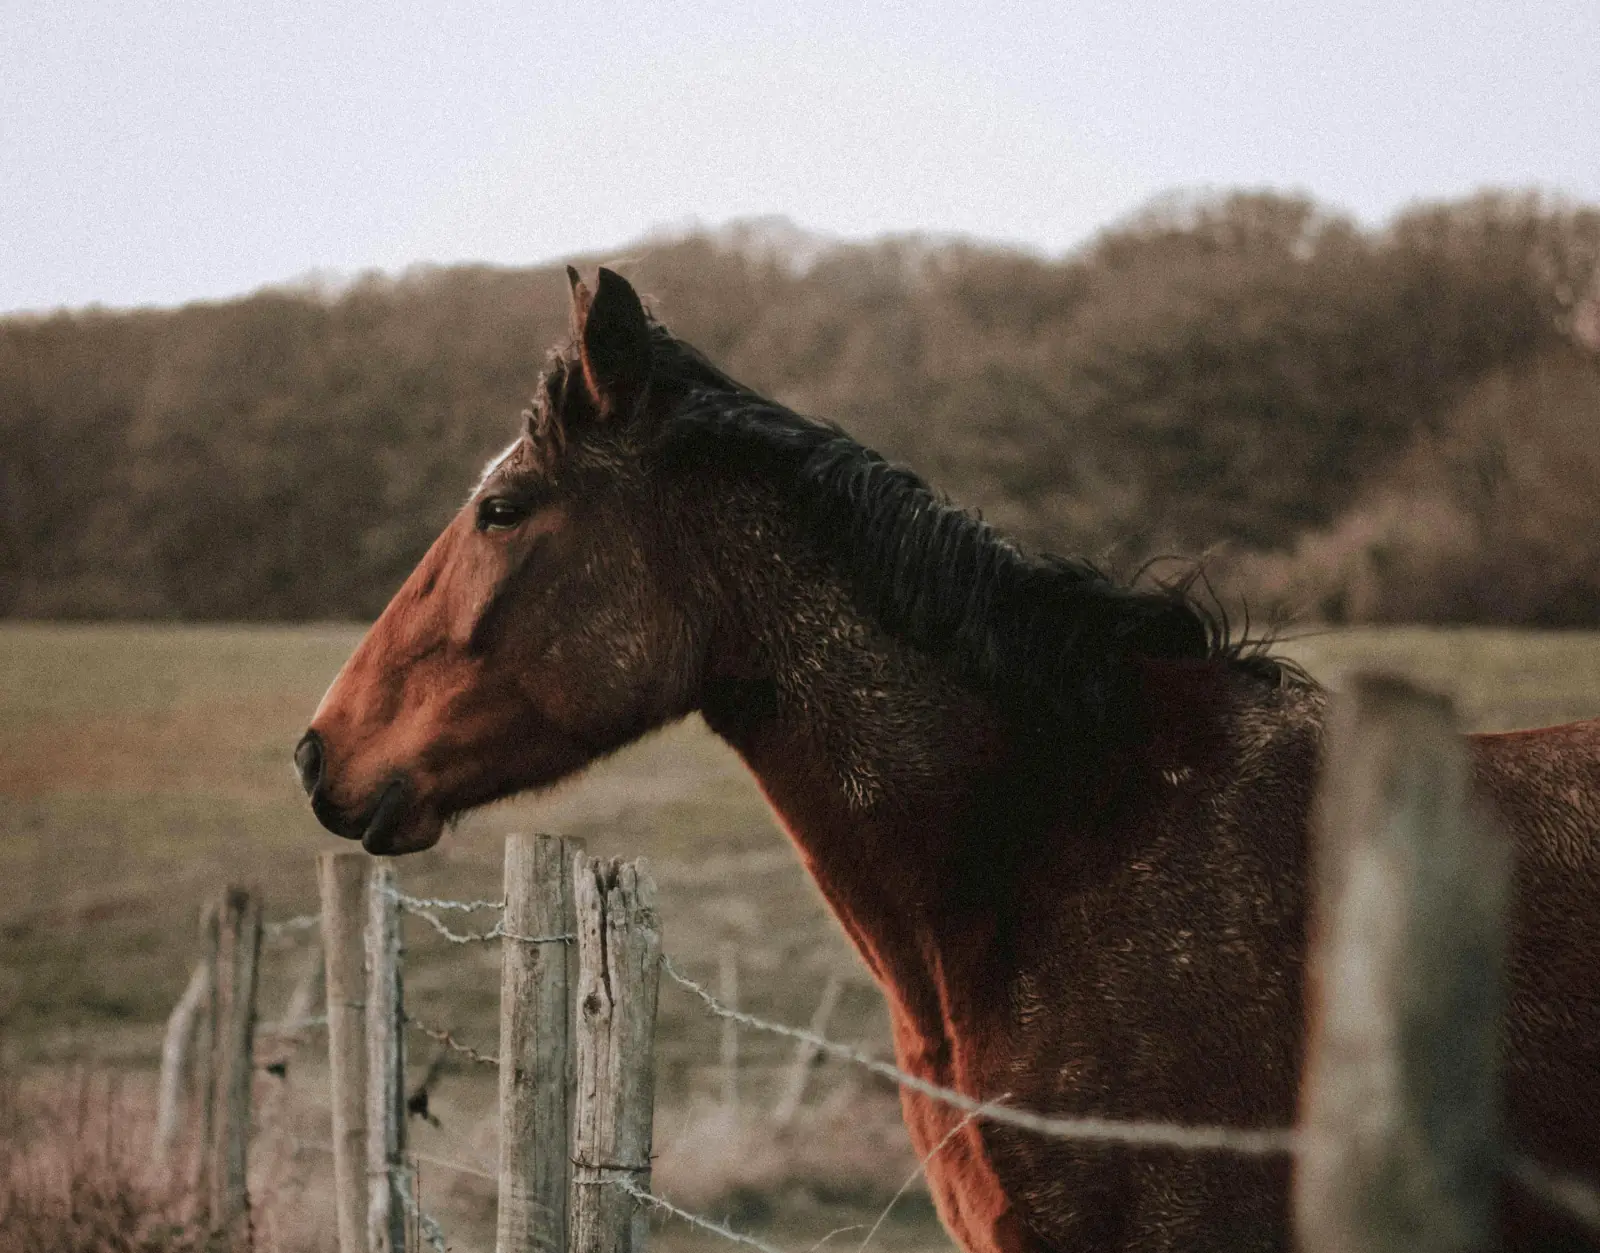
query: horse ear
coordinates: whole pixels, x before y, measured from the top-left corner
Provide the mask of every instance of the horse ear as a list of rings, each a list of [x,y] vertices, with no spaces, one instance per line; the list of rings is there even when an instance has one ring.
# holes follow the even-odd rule
[[[607,268],[599,268],[596,292],[592,298],[571,270],[568,277],[573,283],[574,315],[578,322],[575,332],[583,375],[602,418],[614,417],[630,418],[648,386],[651,368],[650,326],[641,301],[628,281]]]
[[[571,290],[571,332],[575,340],[580,340],[592,301],[590,291],[584,283],[575,267],[569,264],[566,268]]]

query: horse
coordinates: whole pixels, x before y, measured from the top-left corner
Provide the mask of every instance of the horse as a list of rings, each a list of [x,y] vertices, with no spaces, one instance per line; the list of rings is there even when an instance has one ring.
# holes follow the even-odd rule
[[[568,777],[600,757],[694,711],[744,759],[888,1005],[898,1067],[934,1085],[1046,1113],[1269,1129],[1294,1122],[1304,1041],[1309,809],[1322,746],[1327,696],[1305,673],[1231,633],[1182,580],[1118,582],[1084,561],[1029,553],[828,423],[799,415],[734,381],[652,316],[627,280],[603,267],[592,290],[571,268],[572,339],[551,352],[517,437],[496,459],[336,676],[293,757],[320,823],[380,856],[428,849],[463,811]],[[1476,790],[1497,809],[1516,848],[1504,1052],[1508,1130],[1518,1149],[1553,1170],[1600,1177],[1600,721],[1470,739]],[[904,1090],[903,1114],[944,1226],[968,1253],[1058,1250],[1282,1250],[1290,1244],[1290,1160],[1047,1139]],[[1507,1182],[1498,1212],[1510,1248],[1587,1247]]]

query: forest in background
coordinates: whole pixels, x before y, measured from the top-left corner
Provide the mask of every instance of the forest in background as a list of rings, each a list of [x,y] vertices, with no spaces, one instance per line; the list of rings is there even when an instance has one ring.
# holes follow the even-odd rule
[[[1497,192],[1410,210],[1380,229],[1366,229],[1303,198],[1260,193],[1166,200],[1062,258],[930,237],[833,244],[767,221],[639,243],[614,258],[670,327],[740,379],[798,410],[833,419],[1030,546],[1093,557],[1123,573],[1158,555],[1201,556],[1225,604],[1283,618],[1600,626],[1600,210]],[[168,309],[0,317],[0,614],[12,617],[285,620],[374,616],[463,498],[482,462],[513,435],[548,348],[566,333],[567,283],[557,265],[527,269],[451,266]]]

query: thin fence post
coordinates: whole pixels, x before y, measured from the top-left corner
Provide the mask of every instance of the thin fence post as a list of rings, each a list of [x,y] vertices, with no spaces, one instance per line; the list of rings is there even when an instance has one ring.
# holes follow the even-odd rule
[[[1322,1253],[1472,1253],[1493,1248],[1493,1206],[1501,1158],[1498,1137],[1498,1043],[1509,866],[1508,848],[1473,802],[1468,757],[1446,701],[1385,676],[1356,675],[1332,725],[1317,811],[1310,979],[1313,1012],[1302,1111],[1304,1145],[1297,1164],[1293,1210],[1300,1247]]]
[[[282,1012],[281,1023],[293,1033],[303,1029],[302,1024],[312,1016],[312,1011],[324,984],[325,960],[320,949],[312,948],[305,953],[298,975]]]
[[[168,1018],[163,1041],[152,1158],[157,1175],[168,1185],[172,1182],[184,1096],[185,1082],[194,1063],[195,1042],[205,1002],[209,999],[213,970],[211,964],[203,960],[194,969],[184,992]]]
[[[193,1216],[198,1223],[205,1224],[210,1212],[213,1127],[216,1120],[214,1084],[215,1080],[219,994],[217,974],[219,943],[220,901],[215,898],[203,905],[200,923],[201,964],[208,972],[198,1012],[190,1080],[191,1135],[188,1180]]]
[[[575,983],[576,949],[570,940],[533,944],[514,937],[572,936],[575,929],[571,865],[582,842],[543,835],[513,834],[506,839],[504,857],[504,900],[500,1017],[497,1253],[565,1253],[571,1172],[569,1125],[573,1065],[570,1050],[572,990]]]
[[[368,1187],[366,1173],[366,1072],[364,932],[368,873],[372,863],[366,853],[323,852],[317,858],[325,984],[337,1228],[340,1253],[362,1253],[365,1247]]]
[[[646,1242],[646,1216],[643,1205],[632,1193],[649,1189],[654,1087],[653,1042],[660,968],[661,940],[653,882],[639,864],[598,861],[579,854],[573,868],[578,962],[575,1104],[573,1118],[573,1168],[569,1250],[573,1253],[643,1253]]]
[[[799,1110],[811,1072],[820,1054],[819,1048],[811,1041],[801,1041],[796,1044],[795,1054],[788,1073],[782,1094],[772,1113],[772,1121],[780,1130],[791,1124]],[[811,1035],[821,1037],[826,1035],[829,1022],[843,987],[843,979],[836,973],[830,975],[809,1025]]]
[[[248,1210],[247,1163],[253,1079],[253,1039],[256,1014],[257,974],[262,933],[262,910],[259,896],[243,888],[231,887],[224,893],[220,911],[215,985],[217,989],[216,1038],[214,1073],[214,1121],[211,1142],[209,1225],[216,1231],[232,1230]]]
[[[381,863],[372,869],[368,882],[365,942],[365,1029],[367,1048],[367,1099],[366,1103],[368,1203],[366,1226],[366,1253],[404,1253],[406,1246],[406,1212],[402,1197],[405,1167],[404,1018],[401,975],[401,926],[393,866]]]

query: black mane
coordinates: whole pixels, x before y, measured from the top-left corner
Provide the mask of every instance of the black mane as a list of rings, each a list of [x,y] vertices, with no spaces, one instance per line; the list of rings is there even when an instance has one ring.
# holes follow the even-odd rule
[[[1226,614],[1207,608],[1192,592],[1198,577],[1119,584],[1087,560],[1026,553],[975,514],[957,508],[906,467],[890,463],[833,424],[800,415],[743,387],[656,323],[653,330],[653,385],[681,398],[669,416],[659,444],[662,455],[733,464],[774,481],[800,515],[802,526],[846,579],[860,607],[890,633],[950,662],[985,687],[1000,692],[1022,717],[1095,738],[1117,731],[1134,703],[1132,657],[1214,660],[1271,683],[1303,679],[1298,668],[1268,654],[1263,642],[1232,635]]]

